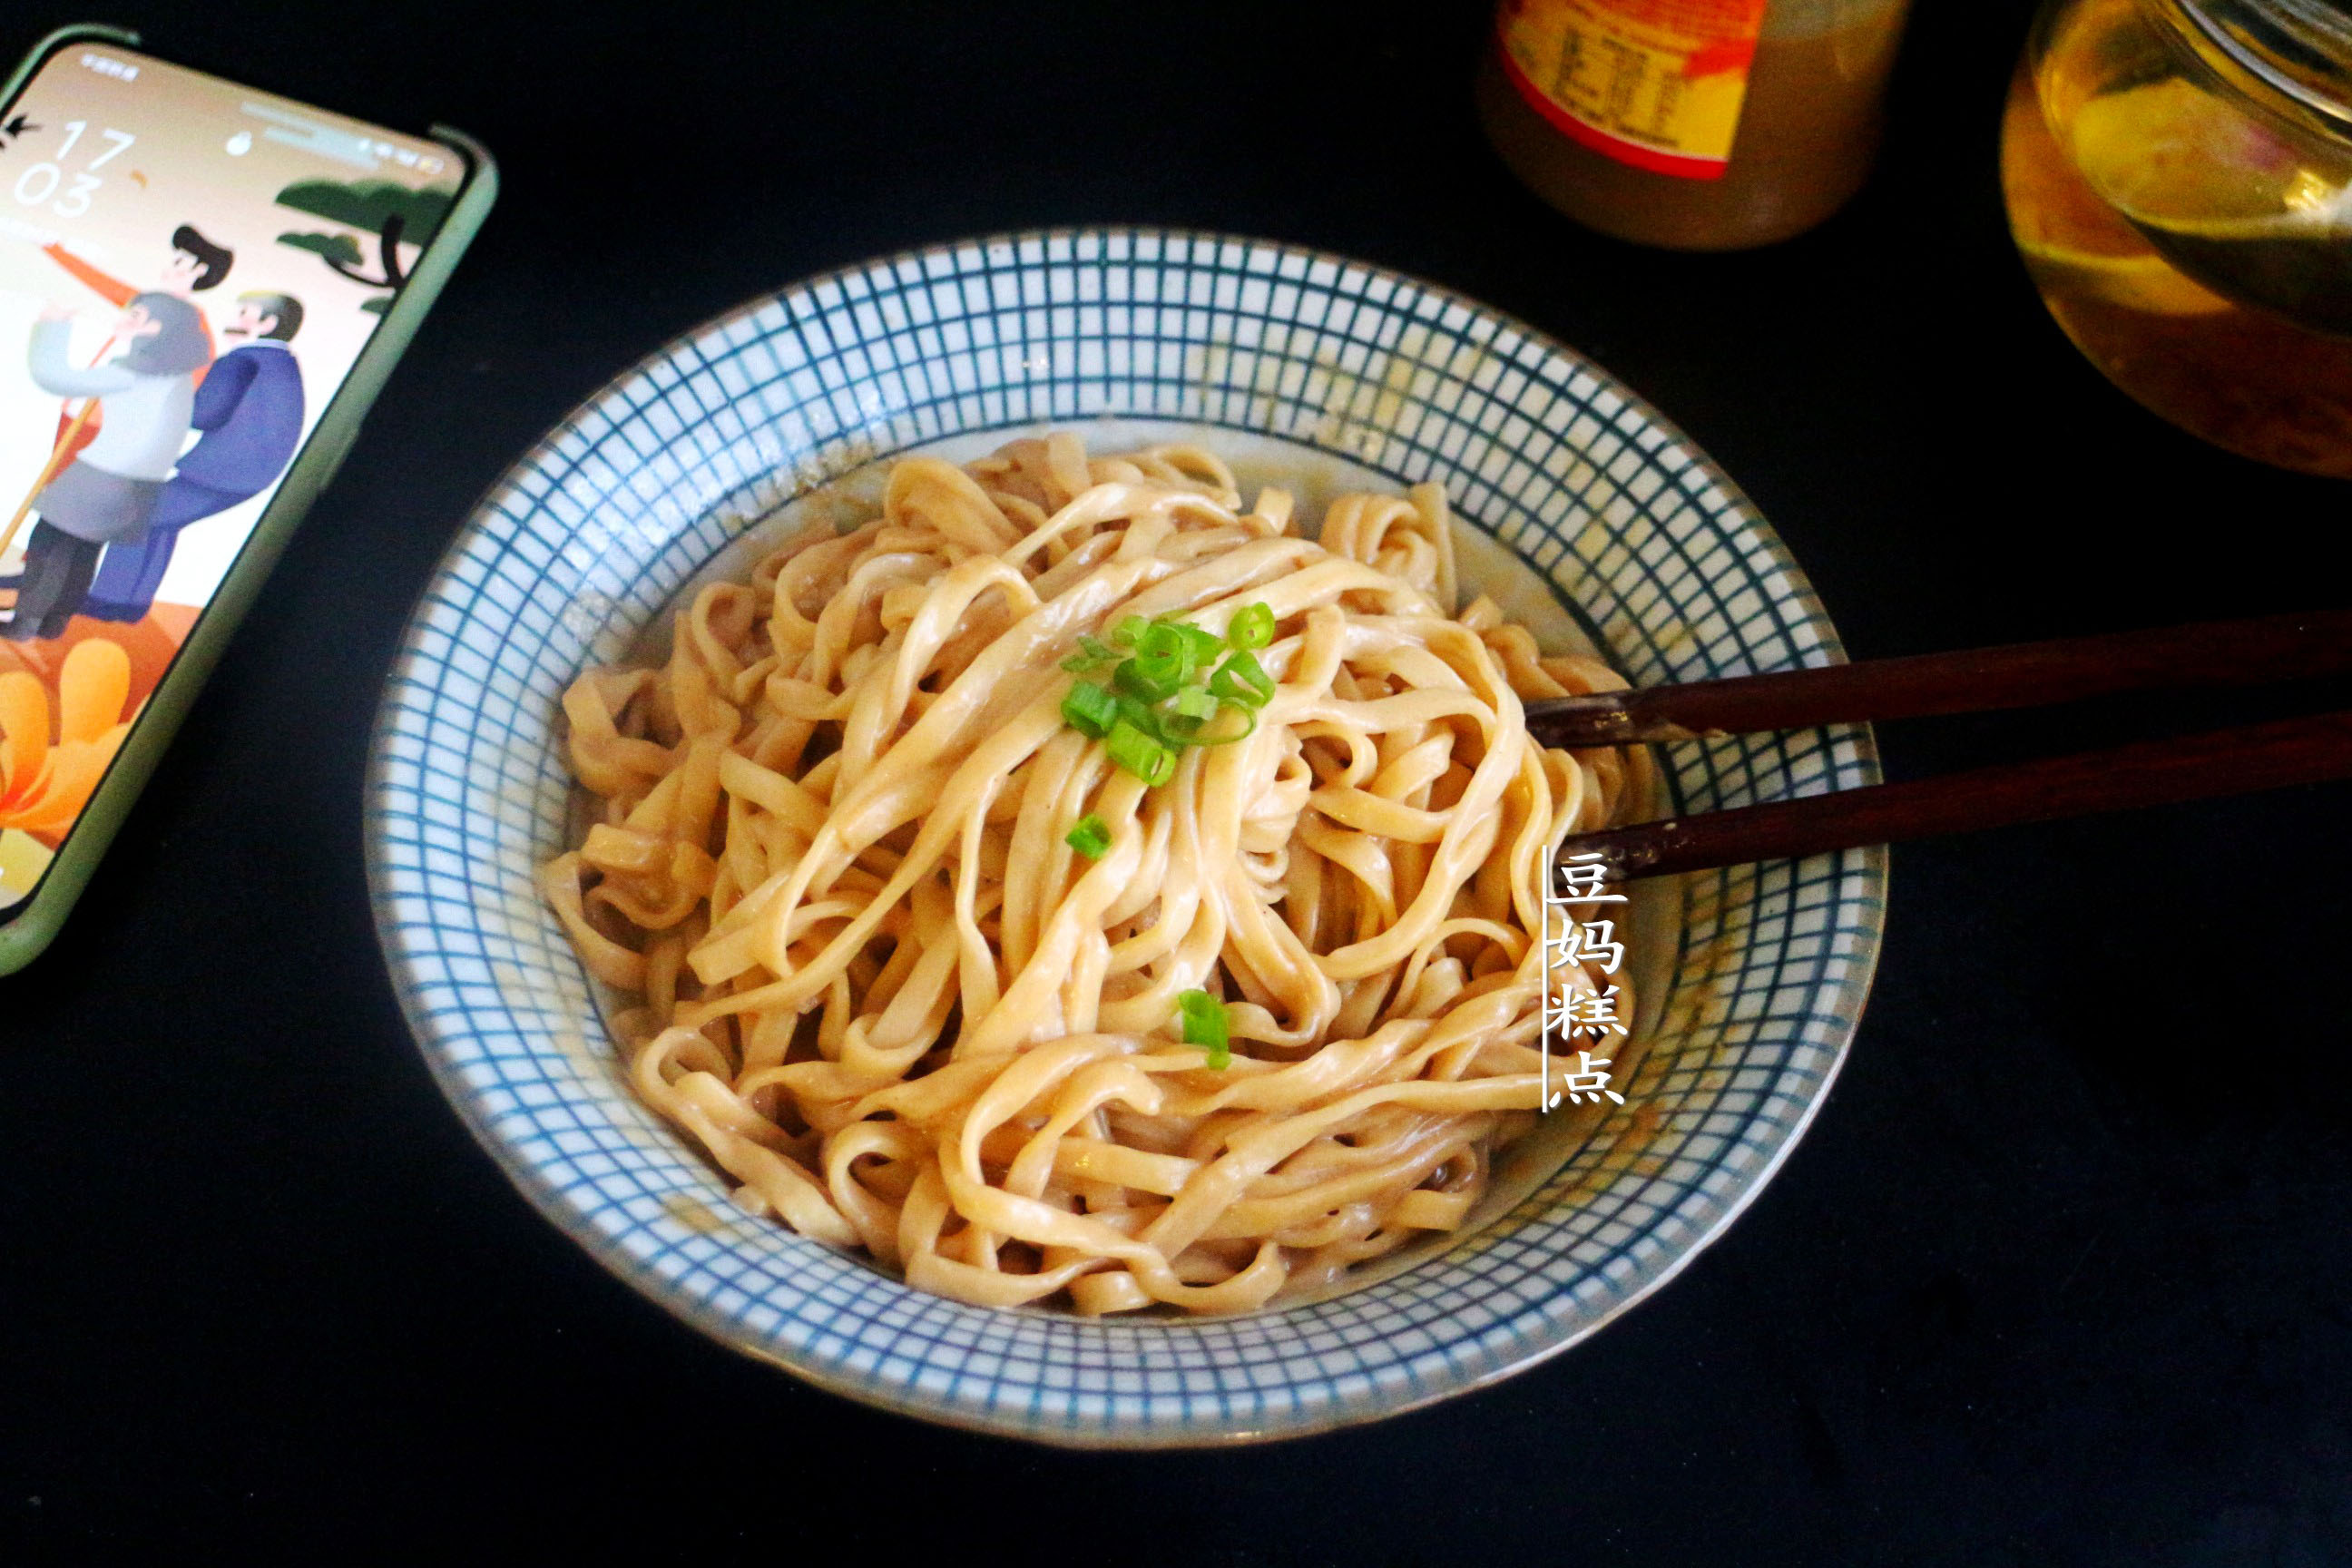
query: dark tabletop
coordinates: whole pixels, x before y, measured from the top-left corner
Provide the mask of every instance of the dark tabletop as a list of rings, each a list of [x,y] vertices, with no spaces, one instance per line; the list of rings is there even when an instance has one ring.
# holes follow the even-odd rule
[[[470,131],[499,156],[505,193],[332,485],[276,572],[61,938],[0,993],[0,1561],[184,1560],[208,1544],[249,1560],[604,1558],[795,1561],[814,1552],[1216,1563],[2317,1563],[2352,1561],[2352,1080],[2345,970],[2352,924],[2352,789],[2327,786],[1899,848],[1877,989],[1843,1074],[1803,1143],[1743,1219],[1669,1288],[1590,1342],[1495,1389],[1370,1427],[1238,1453],[1082,1456],[940,1430],[821,1394],[698,1336],[607,1273],[526,1205],[445,1104],[402,1024],[372,930],[361,858],[361,775],[378,690],[414,598],[477,497],[548,426],[612,374],[684,329],[798,277],[901,247],[1017,226],[1122,221],[1211,228],[1327,247],[1434,279],[1544,327],[1646,394],[1737,479],[1792,546],[1854,655],[1874,656],[2345,603],[2352,491],[2257,468],[2173,433],[2105,385],[2043,314],[2005,233],[1994,163],[2000,100],[2031,9],[2025,0],[1919,0],[1874,184],[1812,236],[1748,256],[1671,257],[1589,237],[1521,191],[1486,152],[1468,101],[1482,4],[999,5],[346,5],[123,0],[149,47],[328,107]],[[2223,717],[2140,702],[2085,714],[1882,726],[1889,772],[1903,777]],[[77,15],[10,6],[8,49]]]

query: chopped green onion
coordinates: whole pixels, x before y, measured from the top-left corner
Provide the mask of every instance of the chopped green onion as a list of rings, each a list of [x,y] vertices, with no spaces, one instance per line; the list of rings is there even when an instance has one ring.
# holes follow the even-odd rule
[[[1181,623],[1156,623],[1147,631],[1139,646],[1138,654],[1154,668],[1165,670],[1179,686],[1190,682],[1224,650],[1223,643],[1213,635]]]
[[[1233,647],[1244,650],[1263,648],[1272,642],[1276,625],[1275,616],[1269,606],[1261,602],[1249,605],[1235,613],[1229,625],[1227,638]]]
[[[1197,669],[1207,670],[1226,649],[1225,641],[1206,629],[1185,623],[1169,623],[1171,628],[1181,640],[1189,650],[1192,663]]]
[[[1204,991],[1195,989],[1180,993],[1178,1000],[1183,1042],[1208,1047],[1206,1066],[1214,1070],[1226,1070],[1231,1063],[1229,1022],[1225,1007]]]
[[[1077,682],[1073,685],[1061,704],[1062,715],[1066,721],[1091,739],[1101,739],[1108,733],[1119,713],[1117,698],[1106,688],[1088,682]]]
[[[1139,653],[1160,657],[1178,655],[1186,647],[1186,640],[1181,634],[1178,627],[1171,624],[1155,622],[1148,626],[1134,646]]]
[[[1165,784],[1173,777],[1177,763],[1176,752],[1123,718],[1111,726],[1107,742],[1109,757],[1113,763],[1151,786]]]
[[[1128,692],[1114,690],[1111,694],[1117,716],[1147,736],[1164,743],[1170,739],[1163,731],[1160,716],[1151,704]]]
[[[1089,636],[1082,635],[1078,640],[1081,651],[1062,660],[1061,668],[1075,673],[1086,673],[1103,666],[1118,662],[1120,657],[1118,651]]]
[[[1245,739],[1255,731],[1256,712],[1241,704],[1215,698],[1201,689],[1192,688],[1179,695],[1160,717],[1160,726],[1162,742],[1172,744],[1214,746],[1228,744]],[[1210,724],[1218,712],[1229,712],[1239,716],[1238,727],[1229,724],[1212,733]],[[1206,712],[1193,711],[1205,705]]]
[[[1160,722],[1163,735],[1181,742],[1193,742],[1220,708],[1220,700],[1202,687],[1191,686],[1177,692],[1167,714],[1162,715]]]
[[[1210,689],[1215,695],[1249,709],[1262,708],[1269,700],[1276,684],[1248,650],[1234,652],[1210,680]]]
[[[1186,675],[1181,651],[1163,656],[1142,652],[1119,663],[1112,676],[1116,687],[1145,700],[1157,702],[1172,695],[1184,684]]]
[[[1098,859],[1108,849],[1110,841],[1108,828],[1097,815],[1089,814],[1079,820],[1065,837],[1065,842],[1073,849],[1090,859]]]
[[[1064,660],[1061,668],[1079,675],[1114,665],[1108,688],[1082,684],[1064,699],[1063,716],[1090,738],[1108,740],[1121,726],[1131,733],[1112,753],[1113,762],[1153,786],[1172,779],[1178,752],[1187,744],[1223,745],[1244,739],[1257,728],[1256,713],[1276,690],[1276,683],[1249,650],[1268,646],[1277,626],[1274,613],[1265,603],[1253,603],[1235,611],[1225,638],[1184,621],[1126,615],[1111,628],[1108,644],[1082,635],[1079,652]],[[1221,723],[1217,715],[1230,708],[1239,721]]]
[[[1245,705],[1221,700],[1220,706],[1226,711],[1239,714],[1242,721],[1241,728],[1216,733],[1206,732],[1205,726],[1202,731],[1187,738],[1190,743],[1211,746],[1229,744],[1244,739],[1254,732],[1257,723],[1257,713]]]

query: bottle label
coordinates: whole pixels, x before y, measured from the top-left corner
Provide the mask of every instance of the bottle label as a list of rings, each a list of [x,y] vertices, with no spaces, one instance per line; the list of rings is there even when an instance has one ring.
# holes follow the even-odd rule
[[[1573,141],[1633,167],[1677,177],[1704,180],[1722,178],[1730,156],[1767,0],[1502,0],[1496,14],[1497,38],[1506,72],[1531,108]]]

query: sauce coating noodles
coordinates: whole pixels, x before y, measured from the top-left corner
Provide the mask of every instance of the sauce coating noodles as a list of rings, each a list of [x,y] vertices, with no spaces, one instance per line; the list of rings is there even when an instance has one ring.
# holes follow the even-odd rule
[[[1208,450],[1174,446],[1096,458],[1061,432],[960,467],[919,456],[892,465],[879,516],[845,535],[813,526],[766,556],[747,582],[709,584],[677,619],[665,668],[588,671],[565,694],[572,768],[601,806],[582,844],[545,867],[541,886],[593,973],[639,1000],[615,1019],[635,1090],[734,1179],[737,1202],[823,1242],[865,1250],[918,1288],[990,1306],[1057,1300],[1090,1314],[1167,1304],[1202,1313],[1250,1310],[1465,1219],[1486,1184],[1493,1153],[1537,1121],[1545,856],[1568,834],[1612,825],[1648,793],[1644,752],[1545,750],[1527,737],[1521,700],[1623,686],[1593,658],[1548,656],[1483,597],[1457,612],[1450,524],[1441,491],[1339,497],[1307,538],[1286,493],[1266,489],[1245,511],[1232,472]],[[1065,658],[1127,616],[1180,618],[1220,636],[1253,604],[1276,618],[1260,661],[1277,684],[1243,740],[1182,749],[1171,781],[1151,788],[1064,718]],[[1222,1070],[1179,1037],[1178,995],[1198,988],[1223,1001],[1233,1056]],[[1075,851],[1065,836],[1090,815],[1108,831],[1099,859]],[[1555,963],[1553,990],[1628,983]]]

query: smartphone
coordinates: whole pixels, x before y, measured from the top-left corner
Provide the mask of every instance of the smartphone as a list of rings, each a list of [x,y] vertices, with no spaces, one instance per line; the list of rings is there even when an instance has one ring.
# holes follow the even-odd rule
[[[404,132],[262,91],[142,53],[135,33],[82,25],[42,39],[0,91],[0,974],[23,966],[57,931],[268,572],[356,437],[363,416],[495,197],[496,169],[484,148],[447,127]]]

